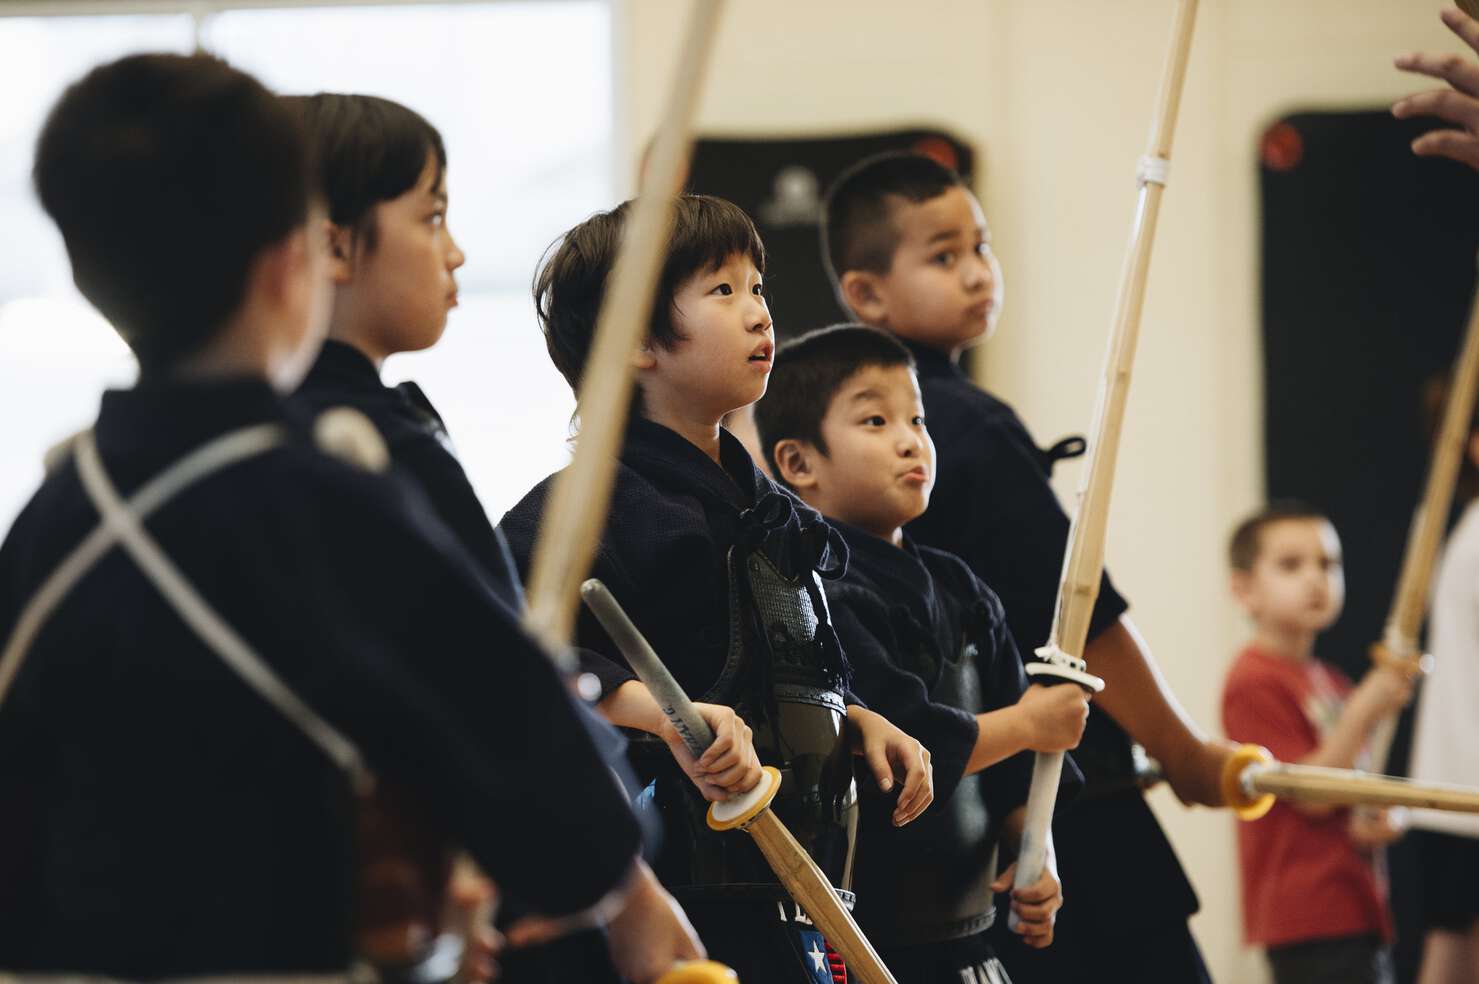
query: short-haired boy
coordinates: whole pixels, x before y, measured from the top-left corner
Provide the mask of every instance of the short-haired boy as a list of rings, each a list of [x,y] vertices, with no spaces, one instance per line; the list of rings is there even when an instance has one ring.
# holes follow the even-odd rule
[[[1264,745],[1281,761],[1340,768],[1356,768],[1372,730],[1382,718],[1398,712],[1411,695],[1411,681],[1397,668],[1375,667],[1354,687],[1341,671],[1315,658],[1314,638],[1338,618],[1345,596],[1340,540],[1326,516],[1304,505],[1286,503],[1267,507],[1238,525],[1230,544],[1231,590],[1253,623],[1254,636],[1228,672],[1222,703],[1223,726],[1230,739]],[[1264,946],[1277,984],[1311,984],[1343,982],[1386,984],[1394,979],[1388,948],[1392,933],[1383,870],[1375,851],[1398,835],[1385,813],[1280,801],[1264,818],[1237,826],[1246,941]]]
[[[894,975],[905,984],[957,984],[962,980],[1006,980],[986,933],[995,919],[993,893],[1011,886],[1010,870],[998,873],[997,843],[1017,846],[1032,769],[1031,751],[1063,751],[1078,743],[1089,710],[1081,688],[1028,686],[998,598],[956,556],[916,544],[902,528],[925,511],[934,479],[934,450],[925,421],[912,355],[895,338],[863,325],[840,325],[803,335],[781,347],[766,397],[756,407],[756,425],[776,477],[842,532],[849,547],[849,570],[827,590],[834,624],[854,670],[854,687],[870,706],[928,742],[936,777],[936,802],[920,821],[901,829],[863,819],[855,880],[859,893],[858,918]],[[1061,896],[1051,866],[1039,884],[1013,893],[1020,931],[1035,948],[1049,945]],[[1070,762],[1065,786],[1077,790],[1077,772]]]
[[[735,438],[719,426],[723,416],[763,395],[774,352],[772,324],[763,291],[764,249],[749,216],[720,198],[680,196],[646,344],[635,356],[638,393],[621,455],[609,515],[594,568],[719,734],[732,734],[733,748],[751,749],[786,773],[774,809],[837,887],[846,891],[857,811],[851,756],[863,755],[884,792],[899,794],[890,811],[893,823],[911,822],[931,801],[928,752],[877,714],[861,707],[848,691],[848,667],[828,620],[820,579],[838,577],[846,560],[840,540],[821,517],[764,477]],[[655,869],[683,904],[710,952],[749,981],[815,981],[831,960],[823,940],[792,904],[749,839],[710,831],[704,821],[705,797],[750,788],[759,780],[753,756],[721,771],[688,755],[655,702],[595,620],[584,613],[576,631],[588,671],[599,684],[601,712],[612,722],[668,741],[633,740],[632,763],[650,785],[640,802],[661,815],[668,835]],[[630,203],[593,217],[568,232],[546,257],[535,282],[536,306],[552,360],[577,392],[590,354],[596,319],[630,209]],[[501,521],[521,570],[526,570],[551,483],[546,479]]]
[[[1000,596],[1018,651],[1028,655],[1047,642],[1070,523],[1047,480],[1052,466],[1069,442],[1041,452],[1013,408],[976,386],[958,364],[963,350],[989,337],[1001,312],[1003,281],[980,204],[957,174],[924,155],[894,153],[868,158],[844,174],[829,191],[823,222],[824,256],[840,300],[860,321],[898,336],[915,355],[925,408],[938,454],[938,475],[928,511],[909,528],[919,542],[955,552]],[[1119,955],[1148,980],[1199,981],[1207,973],[1186,924],[1197,905],[1195,893],[1138,789],[1131,737],[1160,762],[1179,797],[1195,802],[1220,803],[1219,778],[1226,752],[1197,733],[1165,688],[1143,643],[1124,614],[1128,605],[1105,576],[1101,583],[1084,657],[1108,685],[1095,702],[1075,758],[1085,775],[1086,792],[1054,821],[1060,871],[1074,904],[1062,914],[1050,950],[1028,950],[1003,933],[1000,949],[1019,982],[1092,979]]]
[[[368,472],[385,453],[372,429],[351,412],[305,420],[282,400],[307,369],[322,337],[327,276],[310,227],[321,221],[299,118],[254,79],[206,56],[137,55],[97,68],[67,90],[42,129],[33,173],[40,200],[63,234],[78,288],[117,328],[139,358],[139,384],[105,394],[96,425],[54,453],[49,473],[0,548],[0,969],[135,980],[286,974],[344,976],[353,959],[358,801],[372,778],[409,794],[437,834],[466,845],[487,872],[552,916],[581,913],[630,884],[640,838],[631,812],[595,751],[560,678],[438,525],[396,484]],[[128,539],[90,555],[103,512]],[[651,913],[666,896],[638,883],[626,897]],[[361,468],[324,456],[317,447],[348,445]]]

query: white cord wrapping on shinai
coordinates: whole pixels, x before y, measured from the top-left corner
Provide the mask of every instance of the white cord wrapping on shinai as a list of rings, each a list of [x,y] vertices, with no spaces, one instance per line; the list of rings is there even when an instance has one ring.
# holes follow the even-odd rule
[[[103,520],[62,562],[25,606],[0,658],[0,704],[13,683],[27,651],[52,613],[88,571],[113,547],[120,544],[190,628],[249,685],[313,741],[350,776],[357,790],[367,790],[374,781],[356,746],[299,699],[237,633],[200,596],[143,527],[143,521],[173,497],[208,474],[276,447],[285,439],[280,427],[268,424],[238,430],[213,441],[186,456],[140,489],[127,503],[121,500],[106,475],[91,432],[82,433],[74,442],[73,453],[84,488]]]
[[[1167,158],[1149,155],[1144,155],[1139,160],[1137,170],[1137,185],[1157,184],[1164,187],[1168,184],[1169,171],[1171,161]]]

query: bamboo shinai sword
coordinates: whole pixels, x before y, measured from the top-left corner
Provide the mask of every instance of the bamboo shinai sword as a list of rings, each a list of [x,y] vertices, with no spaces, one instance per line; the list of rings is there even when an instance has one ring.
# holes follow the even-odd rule
[[[722,0],[693,0],[676,75],[608,282],[577,399],[581,423],[579,440],[571,462],[556,478],[532,553],[524,625],[558,667],[569,673],[575,667],[568,649],[579,605],[578,591],[597,550],[610,501],[633,385],[631,358],[646,336],[667,241],[671,236],[676,198],[684,180],[692,144],[694,121],[724,4]],[[712,964],[675,970],[681,981],[721,980]]]
[[[1414,514],[1392,607],[1386,623],[1382,640],[1370,647],[1373,663],[1391,666],[1413,678],[1426,671],[1431,659],[1420,652],[1419,637],[1429,601],[1430,585],[1450,511],[1456,483],[1467,447],[1479,383],[1479,292],[1475,295],[1461,352],[1453,372],[1443,419],[1435,441],[1425,494]],[[1396,715],[1388,715],[1374,729],[1368,746],[1372,770],[1384,770],[1397,723]]]
[[[1224,798],[1243,820],[1255,820],[1265,815],[1279,799],[1339,806],[1396,807],[1422,808],[1465,813],[1479,813],[1479,789],[1459,785],[1420,783],[1405,779],[1351,770],[1279,763],[1260,745],[1243,745],[1225,763],[1222,781]]]
[[[1035,653],[1041,660],[1027,665],[1027,672],[1035,678],[1057,677],[1096,692],[1103,689],[1103,681],[1089,673],[1082,657],[1103,568],[1107,516],[1160,202],[1168,174],[1172,137],[1188,62],[1197,5],[1196,0],[1178,0],[1170,48],[1164,67],[1147,155],[1141,158],[1138,176],[1138,200],[1098,399],[1087,464],[1078,496],[1078,508],[1071,528],[1049,641]],[[1063,761],[1062,752],[1036,754],[1014,884],[1017,890],[1033,885],[1041,876],[1046,863],[1048,837]],[[1008,922],[1014,929],[1019,921],[1012,913]]]
[[[582,427],[572,463],[557,476],[531,557],[526,626],[569,669],[568,647],[579,605],[579,585],[588,572],[601,539],[629,409],[633,375],[631,360],[647,332],[666,245],[673,226],[675,200],[685,177],[697,107],[723,4],[721,0],[696,0],[691,13],[678,72],[669,94],[669,101],[606,288],[577,402]]]

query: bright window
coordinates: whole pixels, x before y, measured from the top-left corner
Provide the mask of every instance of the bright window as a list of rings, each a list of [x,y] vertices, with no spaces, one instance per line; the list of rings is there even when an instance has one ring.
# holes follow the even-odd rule
[[[536,262],[562,230],[613,201],[611,25],[607,2],[564,1],[431,5],[214,10],[200,25],[203,44],[282,93],[361,92],[396,98],[429,118],[444,135],[449,155],[450,226],[469,259],[458,275],[461,301],[442,342],[430,352],[392,358],[385,369],[388,382],[415,377],[442,412],[470,476],[495,521],[528,487],[569,460],[566,440],[573,399],[545,353],[528,292]],[[132,363],[120,342],[73,290],[59,239],[35,203],[28,176],[35,134],[60,90],[92,64],[135,50],[189,50],[195,26],[189,16],[0,18],[0,85],[37,94],[24,108],[0,107],[0,259],[0,480],[0,526],[5,526],[36,487],[43,449],[92,420],[100,388],[132,379]]]

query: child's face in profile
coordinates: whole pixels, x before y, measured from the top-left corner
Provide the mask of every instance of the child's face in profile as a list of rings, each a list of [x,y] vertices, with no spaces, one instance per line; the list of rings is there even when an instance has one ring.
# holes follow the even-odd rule
[[[1251,571],[1239,573],[1235,590],[1241,602],[1256,622],[1280,628],[1316,632],[1326,629],[1339,615],[1343,606],[1345,589],[1340,541],[1332,525],[1324,519],[1281,519],[1265,526],[1259,536],[1259,549]]]
[[[676,287],[671,308],[672,323],[682,337],[671,349],[652,344],[639,364],[643,398],[649,414],[660,419],[677,416],[701,425],[717,424],[725,414],[753,403],[764,395],[774,357],[773,325],[763,293],[763,280],[752,259],[746,254],[732,254],[717,269],[701,271]]]
[[[969,190],[957,186],[936,197],[920,203],[897,201],[891,217],[900,238],[888,273],[875,277],[874,289],[880,311],[874,316],[858,311],[865,321],[886,327],[902,336],[952,354],[973,343],[988,338],[994,331],[1004,298],[1002,271],[989,245],[989,232],[979,203]]]
[[[357,338],[382,357],[396,352],[417,351],[435,345],[444,331],[449,311],[457,305],[457,286],[453,274],[466,260],[446,224],[448,200],[444,168],[438,181],[436,161],[431,155],[416,185],[396,198],[374,206],[375,239],[373,249],[365,242],[356,243],[352,268],[339,274],[341,293],[336,303],[335,324],[348,325]]]
[[[821,425],[821,435],[828,450],[825,455],[807,443],[800,446],[809,473],[804,477],[787,474],[809,504],[828,515],[897,544],[899,528],[925,512],[935,477],[935,449],[925,425],[923,404],[915,373],[907,366],[865,367],[844,382],[833,397]]]

